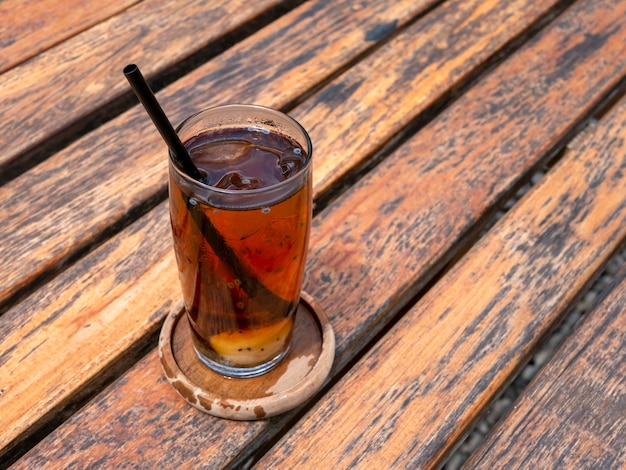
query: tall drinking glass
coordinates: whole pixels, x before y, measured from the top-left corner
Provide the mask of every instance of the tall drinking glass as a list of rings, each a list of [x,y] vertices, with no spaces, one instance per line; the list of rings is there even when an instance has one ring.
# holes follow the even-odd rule
[[[202,182],[181,171],[171,152],[169,166],[169,204],[174,246],[187,316],[191,327],[194,348],[201,361],[216,372],[231,377],[251,377],[263,374],[275,367],[288,352],[301,289],[312,214],[311,160],[312,148],[308,133],[294,119],[278,111],[254,105],[227,105],[201,111],[187,119],[177,128],[177,132],[202,176]]]

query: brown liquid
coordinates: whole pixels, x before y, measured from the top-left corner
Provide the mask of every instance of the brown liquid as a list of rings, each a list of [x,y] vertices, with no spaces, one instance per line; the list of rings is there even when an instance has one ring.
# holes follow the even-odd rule
[[[311,209],[311,178],[300,188],[285,188],[285,198],[268,206],[248,204],[245,210],[214,207],[181,191],[172,180],[170,184],[170,208],[175,248],[185,300],[197,348],[205,357],[237,367],[250,367],[267,361],[284,351],[288,346],[293,325],[293,313],[298,302],[308,240]],[[208,184],[225,189],[246,190],[272,186],[296,174],[305,163],[304,150],[294,142],[281,134],[241,129],[231,129],[218,133],[202,134],[184,143]],[[209,225],[222,238],[226,248],[216,247],[215,235],[208,232]],[[232,256],[224,255],[226,249]]]
[[[269,187],[287,179],[301,168],[305,157],[303,149],[295,142],[280,134],[253,128],[248,129],[231,129],[201,134],[187,141],[185,145],[207,184],[218,188],[235,190],[242,189],[255,189]]]

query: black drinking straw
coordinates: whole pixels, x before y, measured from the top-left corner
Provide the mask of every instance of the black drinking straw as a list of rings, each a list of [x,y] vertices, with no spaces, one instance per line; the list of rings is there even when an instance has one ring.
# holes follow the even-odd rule
[[[259,303],[271,311],[275,308],[289,310],[293,307],[290,303],[274,293],[266,287],[255,277],[249,274],[242,264],[233,250],[201,210],[197,210],[186,200],[187,206],[200,231],[217,256],[233,269],[234,273],[240,280],[242,288]],[[190,156],[172,125],[140,71],[137,65],[129,64],[124,67],[123,72],[140,102],[143,106],[172,153],[175,162],[181,170],[196,180],[203,182],[202,176],[198,169],[192,161]]]
[[[190,156],[172,125],[166,116],[163,110],[142,74],[138,66],[134,64],[129,64],[124,67],[123,72],[130,84],[137,97],[144,107],[155,126],[165,141],[180,169],[196,180],[203,181],[202,176],[197,168],[192,161]]]

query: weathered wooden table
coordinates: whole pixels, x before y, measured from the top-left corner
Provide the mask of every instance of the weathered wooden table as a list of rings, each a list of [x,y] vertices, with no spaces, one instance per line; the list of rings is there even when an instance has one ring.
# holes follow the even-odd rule
[[[399,0],[221,1],[125,0],[68,2],[5,0],[0,3],[0,183],[0,417],[0,466],[20,468],[176,468],[180,467],[337,468],[423,468],[440,466],[626,240],[626,2],[619,0]],[[333,369],[325,387],[302,407],[277,417],[246,423],[215,418],[188,406],[166,382],[155,350],[160,326],[181,295],[171,243],[166,196],[167,149],[120,73],[130,61],[140,65],[173,123],[207,106],[231,102],[257,103],[287,111],[306,127],[313,138],[315,210],[304,289],[326,310],[338,340]],[[614,287],[579,326],[470,459],[469,468],[616,468],[626,466],[626,279],[622,271]],[[519,199],[513,196],[540,170],[547,174]],[[501,207],[508,210],[496,223],[493,217]]]

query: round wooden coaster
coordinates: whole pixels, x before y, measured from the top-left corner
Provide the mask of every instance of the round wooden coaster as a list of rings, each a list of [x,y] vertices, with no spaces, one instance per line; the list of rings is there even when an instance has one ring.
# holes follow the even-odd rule
[[[253,420],[270,417],[287,411],[301,404],[309,398],[322,386],[330,371],[334,359],[335,347],[334,333],[326,315],[317,303],[303,291],[296,315],[291,347],[287,355],[276,368],[259,377],[240,379],[226,377],[211,370],[198,359],[192,345],[191,333],[182,302],[176,305],[168,315],[161,330],[158,348],[159,356],[167,379],[183,399],[196,408],[217,417],[239,420]]]

